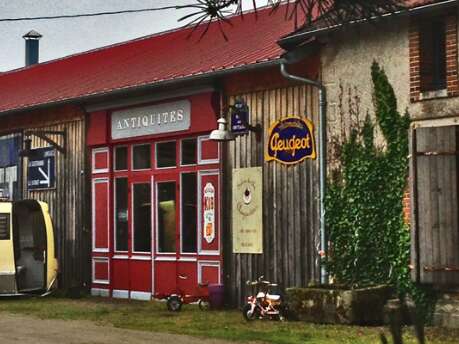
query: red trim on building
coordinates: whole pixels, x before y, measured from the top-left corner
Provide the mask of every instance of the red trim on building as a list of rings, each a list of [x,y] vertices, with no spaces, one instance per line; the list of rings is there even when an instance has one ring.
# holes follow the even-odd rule
[[[132,136],[118,140],[112,140],[111,126],[112,118],[120,108],[110,112],[99,111],[89,114],[87,143],[92,160],[92,232],[93,244],[92,251],[93,273],[91,286],[93,294],[98,295],[148,300],[152,297],[164,298],[174,293],[193,298],[199,294],[199,282],[221,283],[223,261],[220,213],[221,179],[221,151],[218,143],[209,140],[207,136],[216,125],[215,119],[220,109],[215,105],[215,93],[203,93],[177,99],[170,99],[123,109],[129,113],[139,107],[147,115],[151,105],[164,106],[186,100],[190,105],[190,127],[186,130],[135,137],[135,132],[131,132]],[[149,210],[151,240],[138,242],[147,245],[136,250],[135,229],[140,210],[147,206]],[[158,167],[158,143],[175,142],[175,166]],[[195,209],[196,233],[194,247],[190,252],[183,245],[193,245],[193,241],[185,233],[191,224],[187,223],[183,209]],[[134,147],[149,146],[150,166],[135,169]],[[182,163],[183,140],[194,139],[195,161],[191,163]],[[127,236],[121,242],[124,247],[118,246],[116,234],[120,213],[125,214]],[[210,205],[214,212],[213,226],[205,226],[214,235],[203,237],[205,220],[204,209]],[[174,184],[174,201],[159,200],[165,192],[160,193],[159,185]],[[147,199],[135,206],[135,188],[140,185],[150,190]],[[190,181],[185,182],[183,175],[195,176],[196,190],[195,205],[187,193]],[[115,169],[116,147],[125,149],[126,167]],[[159,245],[166,236],[170,239],[175,238],[172,251],[162,251]],[[118,180],[125,180],[126,192],[117,195],[117,184]],[[211,200],[205,199],[204,190],[209,187],[215,191]],[[118,210],[116,203],[120,198],[125,204],[122,212]],[[168,236],[171,228],[175,228],[174,236]],[[175,218],[169,215],[175,212]],[[188,195],[188,203],[184,202]]]

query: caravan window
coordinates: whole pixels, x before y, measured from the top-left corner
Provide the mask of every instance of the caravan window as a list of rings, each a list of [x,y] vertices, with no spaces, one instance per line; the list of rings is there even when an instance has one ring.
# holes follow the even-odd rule
[[[10,221],[9,214],[0,214],[0,240],[10,240],[10,227],[9,225]]]

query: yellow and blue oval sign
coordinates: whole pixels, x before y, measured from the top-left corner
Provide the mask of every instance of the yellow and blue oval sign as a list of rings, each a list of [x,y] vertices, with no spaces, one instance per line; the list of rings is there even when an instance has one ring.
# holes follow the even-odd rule
[[[299,163],[308,158],[311,159],[316,159],[316,153],[314,137],[314,128],[312,122],[305,118],[293,117],[284,118],[272,124],[269,130],[268,135],[267,149],[265,155],[265,160],[270,162],[274,160],[287,165]]]

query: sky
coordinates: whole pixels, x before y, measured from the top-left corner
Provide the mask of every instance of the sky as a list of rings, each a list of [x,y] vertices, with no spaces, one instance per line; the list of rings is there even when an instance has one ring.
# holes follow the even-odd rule
[[[157,12],[151,12],[82,18],[33,21],[0,22],[0,72],[16,69],[24,66],[25,44],[22,35],[33,29],[44,35],[40,42],[40,62],[42,62],[104,46],[163,31],[185,25],[177,20],[188,13],[186,10],[164,10]],[[30,17],[99,12],[158,7],[183,4],[196,3],[196,0],[0,0],[0,19],[7,18]],[[244,0],[243,4],[246,10],[251,7],[252,0]],[[266,0],[257,0],[258,5],[266,4]]]

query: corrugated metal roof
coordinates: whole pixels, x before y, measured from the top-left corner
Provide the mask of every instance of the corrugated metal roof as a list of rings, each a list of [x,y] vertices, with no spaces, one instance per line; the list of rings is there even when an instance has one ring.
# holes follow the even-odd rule
[[[292,20],[286,20],[284,11],[279,10],[271,14],[271,9],[261,9],[256,12],[246,13],[243,17],[235,16],[229,19],[234,25],[222,24],[229,41],[223,39],[218,22],[211,23],[207,34],[199,41],[201,27],[190,37],[191,28],[173,30],[48,62],[0,74],[0,113],[21,110],[46,104],[55,103],[84,98],[93,95],[100,95],[119,90],[154,84],[162,81],[175,80],[196,75],[200,75],[278,59],[283,51],[275,42],[295,28]]]

